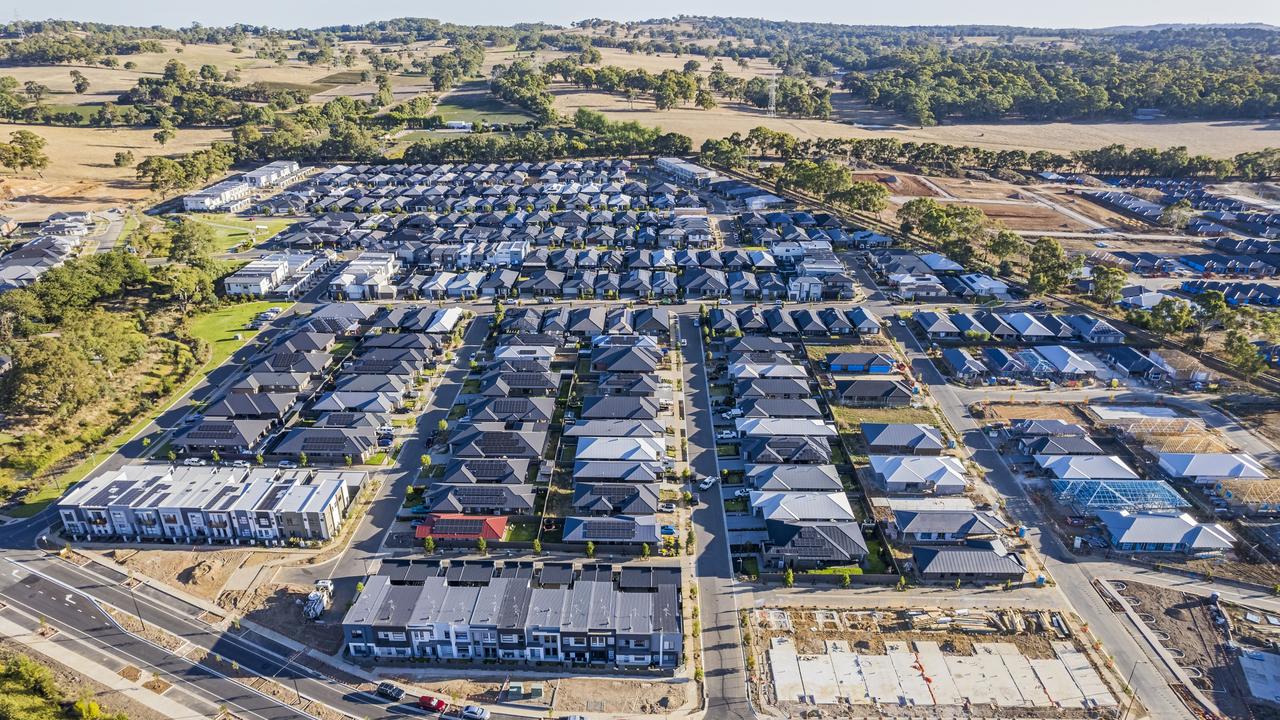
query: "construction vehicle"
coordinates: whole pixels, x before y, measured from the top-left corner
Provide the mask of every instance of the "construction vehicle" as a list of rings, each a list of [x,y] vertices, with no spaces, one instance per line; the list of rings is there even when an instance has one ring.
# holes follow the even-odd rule
[[[303,614],[306,619],[317,620],[332,604],[333,581],[328,579],[320,579],[315,582],[315,589],[308,596],[303,606]]]

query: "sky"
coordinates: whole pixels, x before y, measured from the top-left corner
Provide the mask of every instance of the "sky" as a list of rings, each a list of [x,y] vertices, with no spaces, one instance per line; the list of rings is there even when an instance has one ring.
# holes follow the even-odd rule
[[[1047,2],[1043,0],[910,0],[895,2],[856,0],[726,0],[652,0],[631,4],[590,4],[577,0],[486,0],[482,2],[383,0],[362,3],[349,0],[229,0],[195,2],[180,0],[19,0],[6,9],[4,20],[74,19],[133,25],[187,26],[193,22],[220,26],[239,22],[285,28],[314,27],[402,17],[426,17],[467,24],[500,24],[541,21],[563,25],[592,16],[624,21],[692,14],[860,24],[911,25],[988,24],[1040,27],[1098,27],[1163,23],[1267,23],[1280,25],[1280,3],[1275,0],[1079,0],[1072,2]]]

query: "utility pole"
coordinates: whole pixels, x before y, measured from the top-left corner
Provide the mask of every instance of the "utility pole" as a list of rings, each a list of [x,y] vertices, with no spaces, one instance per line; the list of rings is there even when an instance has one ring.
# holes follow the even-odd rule
[[[133,604],[135,608],[135,614],[141,625],[143,633],[146,629],[145,623],[140,610],[140,606],[136,598],[133,587],[135,583],[132,571],[128,571],[126,586],[128,590]]]

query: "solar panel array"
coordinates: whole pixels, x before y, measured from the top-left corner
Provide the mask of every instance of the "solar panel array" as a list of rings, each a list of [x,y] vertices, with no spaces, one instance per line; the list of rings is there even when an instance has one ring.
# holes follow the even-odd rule
[[[626,540],[634,537],[637,526],[633,522],[598,520],[589,520],[584,523],[584,537],[607,540]]]
[[[432,534],[447,535],[472,535],[481,533],[485,525],[486,520],[475,518],[439,518],[432,525],[431,530]]]

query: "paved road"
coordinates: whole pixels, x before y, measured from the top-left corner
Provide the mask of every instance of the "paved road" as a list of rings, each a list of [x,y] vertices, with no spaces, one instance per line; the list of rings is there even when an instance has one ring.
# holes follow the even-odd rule
[[[704,681],[707,689],[707,718],[751,718],[755,715],[748,701],[741,638],[738,621],[736,596],[740,591],[734,580],[722,497],[718,485],[701,494],[701,500],[693,512],[698,548],[696,568],[704,653]],[[681,315],[679,319],[680,337],[688,339],[684,350],[684,384],[688,400],[686,418],[689,441],[690,464],[696,479],[706,476],[719,477],[710,400],[707,390],[707,372],[701,332],[694,324],[695,315]]]
[[[140,639],[123,631],[88,598],[25,570],[20,563],[0,564],[0,597],[9,608],[5,612],[14,612],[13,620],[29,627],[33,619],[37,626],[41,618],[58,632],[53,641],[62,643],[70,650],[109,667],[122,669],[129,664],[155,674],[174,685],[165,695],[203,717],[216,715],[220,706],[226,706],[236,715],[264,720],[292,720],[311,717],[306,714],[183,659],[163,648]]]

